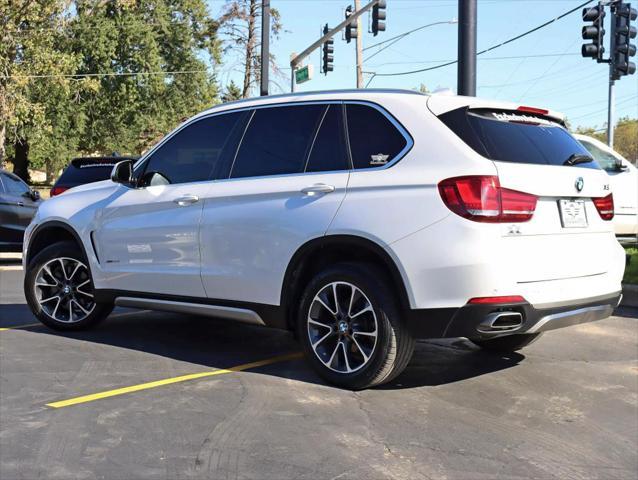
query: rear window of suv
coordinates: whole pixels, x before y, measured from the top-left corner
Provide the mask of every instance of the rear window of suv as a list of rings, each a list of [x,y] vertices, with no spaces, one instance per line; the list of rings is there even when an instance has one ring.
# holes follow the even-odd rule
[[[64,184],[83,184],[110,179],[110,174],[114,166],[117,161],[101,159],[74,159],[63,172],[58,182]]]
[[[547,118],[526,113],[511,111],[502,111],[482,109],[478,110],[469,110],[464,107],[440,115],[439,119],[467,144],[484,157],[496,161],[531,164],[581,167],[599,169],[599,165],[594,159],[587,161],[583,157],[591,157],[588,151],[561,125]],[[574,158],[581,161],[573,162]]]

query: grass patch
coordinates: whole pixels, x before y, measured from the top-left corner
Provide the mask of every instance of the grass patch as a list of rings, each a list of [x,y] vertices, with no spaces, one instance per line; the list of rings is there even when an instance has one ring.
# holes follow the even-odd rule
[[[638,284],[638,248],[633,247],[625,248],[626,252],[629,256],[629,262],[626,267],[623,282],[630,284]]]

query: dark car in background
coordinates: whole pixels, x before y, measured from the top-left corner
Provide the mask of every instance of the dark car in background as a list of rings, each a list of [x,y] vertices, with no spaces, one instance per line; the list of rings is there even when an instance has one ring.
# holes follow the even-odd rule
[[[51,197],[58,195],[71,188],[81,185],[109,179],[114,165],[121,161],[131,159],[135,161],[138,157],[112,155],[112,156],[74,158],[65,169],[52,188],[50,192]]]
[[[0,252],[20,252],[22,249],[24,231],[31,221],[41,201],[39,192],[33,190],[17,176],[4,170],[0,170]]]

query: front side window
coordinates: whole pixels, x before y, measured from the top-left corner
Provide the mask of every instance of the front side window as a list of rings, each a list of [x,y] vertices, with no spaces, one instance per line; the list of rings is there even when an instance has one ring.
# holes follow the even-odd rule
[[[302,173],[318,126],[327,105],[315,104],[264,108],[256,109],[245,133],[232,168],[230,178],[237,178]]]
[[[246,116],[244,111],[212,116],[197,121],[183,128],[155,151],[147,162],[140,182],[141,186],[176,184],[210,180],[215,172],[228,157],[234,154],[239,136],[237,131],[241,130]]]
[[[2,174],[2,180],[4,185],[7,192],[17,196],[23,195],[29,191],[29,187],[24,183],[16,177],[10,175]]]
[[[354,169],[360,169],[381,167],[391,162],[403,151],[407,144],[406,138],[385,115],[375,108],[367,105],[355,104],[346,105],[348,133]]]

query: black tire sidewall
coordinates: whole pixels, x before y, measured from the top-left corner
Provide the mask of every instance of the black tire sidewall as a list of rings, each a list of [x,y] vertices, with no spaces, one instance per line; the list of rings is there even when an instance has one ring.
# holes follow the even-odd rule
[[[100,303],[96,303],[94,310],[87,317],[80,321],[72,323],[66,323],[58,321],[52,318],[43,311],[35,296],[34,286],[37,274],[42,266],[52,259],[62,257],[67,257],[75,259],[87,266],[89,276],[91,281],[91,285],[94,285],[92,276],[88,262],[80,249],[75,243],[69,242],[59,242],[45,248],[34,257],[29,263],[26,268],[24,283],[24,291],[27,303],[33,314],[44,324],[53,329],[68,331],[85,329],[93,326],[105,318],[109,314],[112,309],[112,305]]]
[[[297,334],[308,360],[319,374],[330,383],[346,388],[357,390],[368,387],[378,374],[385,362],[391,345],[392,325],[388,318],[397,318],[397,310],[394,301],[383,284],[380,274],[373,269],[364,265],[354,264],[340,264],[326,269],[315,276],[310,282],[302,295],[297,316]],[[312,301],[318,292],[327,285],[337,281],[341,281],[351,283],[361,290],[370,300],[377,319],[377,343],[368,364],[358,371],[349,374],[335,372],[324,365],[317,357],[310,343],[307,328],[307,315]]]

